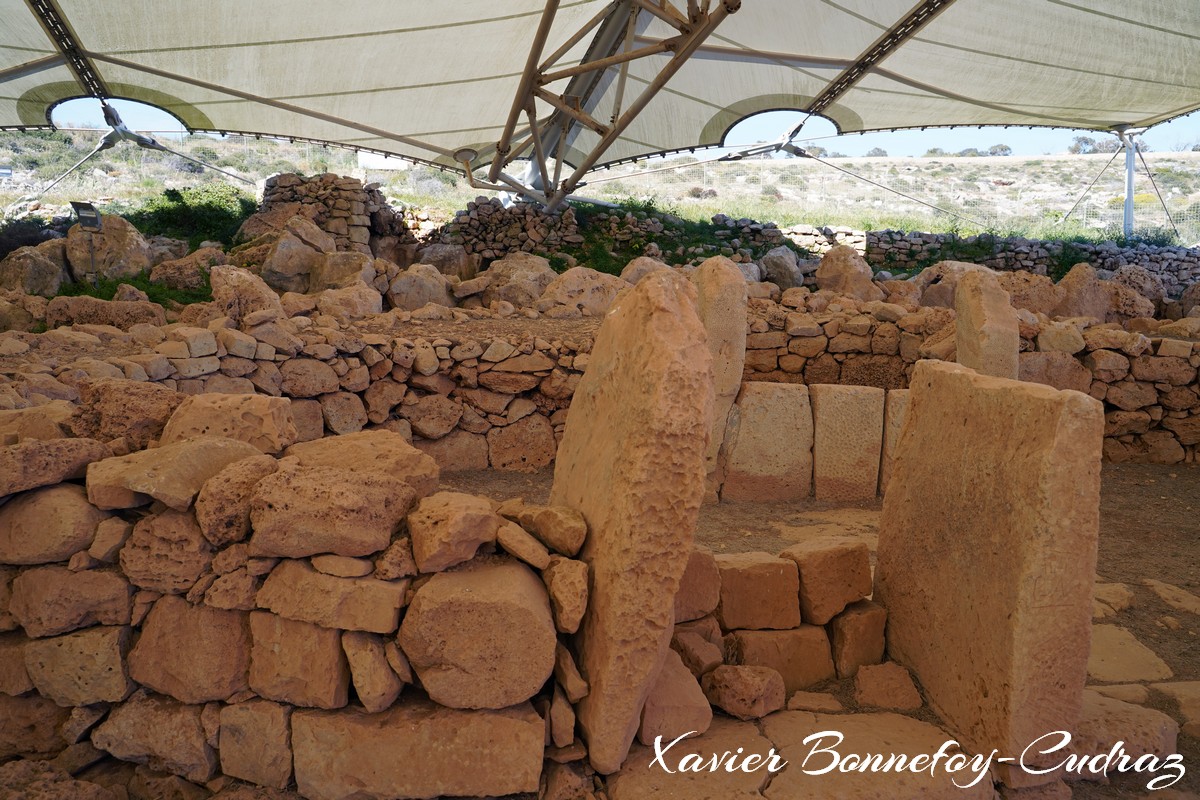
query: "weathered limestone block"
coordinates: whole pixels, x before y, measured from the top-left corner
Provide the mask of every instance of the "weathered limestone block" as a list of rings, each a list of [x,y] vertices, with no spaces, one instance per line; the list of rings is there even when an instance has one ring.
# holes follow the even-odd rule
[[[412,544],[412,552],[419,570],[424,573],[439,572],[473,558],[479,546],[494,542],[503,518],[493,511],[491,503],[485,498],[456,492],[442,491],[421,499],[408,515],[407,525]]]
[[[713,361],[714,393],[713,422],[705,455],[710,496],[715,496],[724,479],[719,458],[730,412],[741,388],[746,349],[746,327],[744,323],[747,311],[746,280],[734,263],[723,256],[714,256],[701,264],[690,276],[697,289],[697,311],[707,334],[709,348]]]
[[[489,465],[489,450],[486,436],[467,432],[461,429],[456,429],[440,439],[431,441],[418,439],[413,442],[414,447],[432,458],[445,473],[487,469]]]
[[[268,454],[276,454],[297,440],[298,434],[290,409],[290,401],[285,398],[262,395],[205,393],[186,398],[174,412],[163,430],[161,442],[167,444],[199,436],[217,436],[245,442]]]
[[[572,634],[577,631],[588,604],[588,586],[589,568],[586,562],[555,555],[550,557],[550,564],[541,574],[551,601],[557,630],[561,633]]]
[[[186,594],[212,562],[212,548],[204,537],[193,515],[189,513],[168,509],[160,513],[145,517],[138,521],[119,554],[120,567],[132,584],[142,588],[168,594]]]
[[[62,484],[25,493],[12,499],[0,508],[0,564],[33,565],[67,560],[77,552],[88,549],[92,543],[98,524],[111,515],[89,505],[84,488],[73,484]]]
[[[153,498],[178,511],[187,510],[205,482],[231,463],[262,452],[249,443],[218,437],[200,437],[93,463],[87,469],[87,488],[89,501],[101,509],[129,508],[148,504]]]
[[[556,455],[557,443],[552,426],[545,415],[534,413],[510,425],[490,429],[486,435],[489,451],[489,460],[492,468],[505,471],[535,472],[551,463]]]
[[[1060,758],[1066,753],[1088,756],[1109,752],[1120,742],[1123,749],[1133,760],[1150,753],[1161,759],[1179,752],[1178,743],[1179,725],[1175,720],[1161,711],[1103,696],[1091,689],[1083,692],[1083,707],[1078,724],[1072,728],[1073,738],[1069,747],[1059,753]]]
[[[783,501],[805,499],[811,495],[813,467],[813,418],[808,387],[802,384],[748,382],[742,387],[735,406],[728,412],[728,424],[724,433],[724,483],[721,490],[721,499],[737,501]]]
[[[785,684],[780,674],[773,668],[761,666],[738,666],[722,665],[707,673],[702,680],[703,690],[710,702],[734,717],[745,720],[762,718],[783,708],[786,700]]]
[[[889,661],[880,664],[863,666],[857,671],[854,681],[854,702],[861,708],[870,708],[901,711],[915,711],[921,708],[923,701],[908,671],[896,662]]]
[[[813,411],[814,430],[813,469],[816,500],[859,501],[876,498],[882,444],[885,391],[873,387],[829,385],[818,384],[809,387]]]
[[[644,745],[653,745],[656,737],[661,736],[666,743],[692,732],[702,734],[709,729],[713,718],[712,708],[696,678],[686,666],[676,652],[672,651],[667,654],[643,709],[638,739]]]
[[[724,630],[745,629],[789,629],[798,627],[802,622],[799,601],[799,576],[795,561],[760,552],[717,555],[716,561],[720,574],[720,601],[715,614]]]
[[[90,570],[74,572],[63,566],[47,566],[24,570],[13,581],[8,610],[29,636],[37,638],[56,635],[91,625],[127,625],[130,621],[130,585],[119,573],[105,570]]]
[[[25,664],[25,649],[30,640],[20,632],[9,632],[0,635],[0,694],[15,696],[21,695],[31,691],[35,688]]]
[[[258,605],[290,619],[314,623],[328,628],[365,631],[385,634],[395,632],[399,622],[399,611],[403,604],[408,585],[408,581],[384,581],[371,578],[341,578],[317,572],[307,561],[284,560],[271,571],[258,595]]]
[[[53,638],[31,640],[24,646],[24,665],[33,684],[39,693],[64,707],[81,706],[104,702],[121,702],[134,690],[123,662],[130,644],[130,628],[110,626],[92,628]]]
[[[829,629],[835,667],[839,678],[853,677],[860,666],[877,664],[882,661],[885,649],[885,631],[887,612],[884,607],[868,600],[862,600],[851,604],[830,622]]]
[[[28,440],[0,449],[0,496],[12,494],[43,486],[59,484],[66,480],[83,476],[87,465],[111,457],[111,451],[106,444],[92,439],[81,438],[77,439]]]
[[[221,707],[220,714],[219,753],[222,774],[271,788],[285,789],[290,781],[292,773],[292,759],[290,721],[292,711],[290,707],[265,700],[258,699]]]
[[[477,560],[455,571],[436,574],[416,592],[400,630],[398,642],[432,700],[452,708],[504,708],[527,700],[540,689],[554,669],[556,636],[546,591],[537,576],[522,563],[505,559]]]
[[[910,390],[906,389],[889,390],[886,395],[879,492],[880,496],[884,494],[890,479],[893,467],[895,450],[906,418],[910,395]]]
[[[593,767],[605,775],[620,769],[640,723],[640,711],[669,645],[675,594],[686,566],[705,485],[705,451],[712,424],[713,391],[711,357],[703,327],[695,312],[695,291],[686,279],[663,270],[650,274],[617,301],[597,335],[588,367],[576,391],[558,457],[550,504],[568,506],[582,513],[590,533],[581,555],[592,569],[591,595],[579,638],[580,656],[592,689],[576,708]]]
[[[247,674],[250,658],[250,638],[245,612],[222,610],[203,605],[193,605],[178,596],[166,595],[157,601],[142,624],[142,633],[128,660],[130,676],[143,686],[186,703],[195,704],[223,700],[247,688]]]
[[[956,326],[956,357],[958,362],[983,374],[1012,379],[1017,379],[1019,370],[1018,359],[1020,340],[1016,311],[1010,302],[1009,294],[1001,287],[994,273],[981,270],[965,272],[958,280],[955,294]]]
[[[261,479],[254,487],[250,502],[250,519],[253,532],[249,544],[254,555],[295,558],[324,553],[355,557],[371,555],[386,548],[398,527],[415,502],[416,494],[410,486],[400,479],[377,473],[358,473],[345,469],[322,467],[301,467],[279,470]]]
[[[518,523],[523,529],[532,534],[550,549],[565,556],[574,557],[581,549],[588,533],[587,524],[579,511],[563,506],[543,506],[528,504],[518,498],[506,502],[497,510],[501,515]]]
[[[293,705],[331,709],[344,707],[347,703],[350,678],[349,668],[341,644],[342,632],[260,611],[250,613],[252,644],[249,685],[253,691],[263,697]]]
[[[1047,731],[1072,728],[1079,717],[1088,660],[1099,515],[1099,474],[1104,421],[1101,403],[1085,395],[979,375],[956,365],[920,361],[913,375],[910,417],[897,450],[895,466],[880,525],[875,598],[888,609],[888,653],[915,672],[931,706],[969,751],[1018,751]],[[1021,779],[1009,774],[1006,783]]]
[[[1076,358],[1066,353],[1050,351],[1051,352],[1027,352],[1019,354],[1019,378],[1023,381],[1043,384],[1058,389],[1069,389],[1086,393],[1090,388],[1093,376],[1087,367]],[[1154,402],[1153,393],[1147,393],[1149,402]],[[1120,406],[1120,402],[1109,401]],[[1109,392],[1115,398],[1116,392]]]
[[[814,625],[802,625],[796,629],[779,631],[771,630],[762,631],[746,630],[733,631],[725,637],[725,649],[726,663],[733,665],[760,666],[773,668],[781,675],[788,694],[810,687],[834,677],[835,671],[828,637],[824,628]]]
[[[706,549],[694,548],[691,553],[678,591],[675,597],[675,610],[674,619],[676,624],[699,619],[715,611],[720,599],[720,591],[721,581],[719,569],[712,553]]]
[[[246,458],[229,465],[205,482],[195,501],[195,515],[203,536],[216,548],[242,541],[250,534],[250,505],[254,489],[258,482],[278,469],[277,459],[264,454]]]
[[[360,473],[369,472],[381,472],[408,483],[421,498],[435,491],[438,485],[439,471],[437,463],[431,458],[413,447],[403,435],[382,429],[376,429],[300,443],[287,448],[284,455],[297,457],[302,467],[336,467]]]
[[[528,703],[496,711],[467,711],[445,708],[414,696],[381,713],[297,711],[292,715],[292,741],[298,792],[311,800],[383,800],[393,798],[430,798],[442,796],[496,796],[538,791],[543,756],[544,722]]]
[[[866,597],[872,592],[872,579],[869,548],[865,542],[831,536],[810,539],[785,549],[779,556],[795,561],[799,570],[800,587],[799,592],[802,618],[807,624],[824,625],[851,603]]]
[[[496,544],[506,552],[523,561],[536,569],[543,570],[550,565],[550,554],[546,547],[539,541],[514,522],[505,521],[499,528],[496,535]]]
[[[350,667],[353,684],[359,700],[368,712],[375,713],[390,707],[402,691],[404,684],[388,661],[385,642],[382,636],[356,631],[347,631],[342,634],[342,646]]]
[[[14,756],[37,757],[52,757],[61,751],[66,744],[59,732],[60,728],[69,718],[69,710],[58,706],[52,701],[38,695],[16,697],[0,694],[0,718],[5,721],[0,727],[0,758],[9,758]]]
[[[202,706],[181,704],[171,699],[138,692],[126,702],[114,708],[106,720],[93,731],[91,738],[93,745],[123,760],[148,764],[151,768],[168,772],[202,783],[212,778],[217,769],[217,755],[207,742],[208,738],[201,720]]]

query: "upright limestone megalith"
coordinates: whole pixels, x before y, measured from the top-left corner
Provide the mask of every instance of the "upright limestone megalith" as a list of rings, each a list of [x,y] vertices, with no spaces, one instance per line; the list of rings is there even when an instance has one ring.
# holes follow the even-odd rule
[[[698,291],[698,312],[708,337],[708,344],[713,360],[714,392],[713,424],[706,454],[709,499],[714,500],[723,481],[722,468],[719,457],[730,412],[738,396],[742,382],[746,349],[747,288],[745,278],[733,261],[722,256],[715,256],[703,262],[690,276]]]
[[[1074,730],[1081,712],[1091,636],[1092,592],[1097,554],[1101,449],[1105,422],[1101,404],[1085,394],[978,374],[960,365],[921,360],[913,373],[908,416],[896,450],[880,523],[875,599],[888,608],[887,643],[890,656],[910,668],[921,681],[931,706],[967,751],[1017,754],[1049,731]],[[1001,775],[1010,786],[1044,784],[1046,778],[1008,770]]]
[[[959,279],[955,296],[957,362],[982,374],[1014,379],[1018,378],[1020,339],[1017,316],[1008,294],[1000,285],[994,273],[981,269],[965,272]]]
[[[675,596],[689,558],[698,513],[705,489],[705,451],[712,424],[713,392],[712,359],[696,307],[696,290],[685,277],[664,270],[645,277],[615,304],[597,335],[588,370],[579,384],[558,454],[550,502],[579,510],[590,530],[580,557],[591,566],[590,600],[577,641],[582,670],[591,690],[577,705],[578,719],[594,769],[606,775],[619,769],[637,732],[641,711],[670,643]]]

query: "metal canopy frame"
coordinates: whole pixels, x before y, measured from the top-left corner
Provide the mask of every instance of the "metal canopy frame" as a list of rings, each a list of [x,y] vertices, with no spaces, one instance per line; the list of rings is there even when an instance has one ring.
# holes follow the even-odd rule
[[[569,37],[559,49],[543,59],[543,52],[560,0],[547,0],[504,131],[495,148],[485,183],[474,179],[472,162],[481,155],[474,151],[460,151],[456,156],[473,187],[496,188],[497,179],[513,188],[515,180],[502,171],[532,148],[532,177],[517,190],[555,209],[581,185],[581,180],[719,25],[741,8],[741,0],[687,0],[682,9],[670,0],[616,0]],[[670,53],[670,57],[637,96],[624,106],[629,64],[637,60]],[[563,178],[568,138],[582,126],[601,138]],[[658,19],[677,30],[675,35],[644,46],[633,47],[642,14]],[[614,108],[606,121],[599,120],[591,99],[609,70],[617,70]],[[563,65],[562,58],[595,30],[595,36],[579,64]],[[526,139],[514,145],[517,122],[524,114]],[[544,121],[537,118],[537,100],[554,109]]]
[[[572,7],[568,1],[545,0],[533,32],[528,54],[499,139],[492,145],[476,144],[456,150],[452,144],[437,146],[420,138],[301,105],[139,63],[113,54],[90,51],[61,10],[59,0],[24,0],[58,51],[0,70],[0,82],[67,65],[84,95],[103,100],[114,97],[101,70],[111,66],[174,81],[338,126],[433,154],[433,160],[343,142],[277,134],[247,134],[307,141],[380,153],[444,169],[461,169],[472,187],[514,193],[557,209],[591,171],[695,53],[734,51],[707,42],[717,29],[742,7],[742,0],[608,0],[594,16],[565,38],[560,10]],[[854,60],[792,56],[741,49],[762,58],[817,64],[839,71],[800,112],[826,115],[871,74],[889,76],[883,64],[956,0],[910,0],[914,5],[891,24]],[[792,149],[803,123],[774,143],[759,145],[727,158]],[[630,77],[630,64],[656,59],[652,76]],[[597,140],[583,153],[573,147],[589,131]],[[522,178],[509,174],[517,160],[527,161]],[[652,25],[663,34],[643,35]],[[558,49],[546,55],[552,37]],[[622,160],[676,152],[667,150]],[[636,95],[627,91],[632,83],[640,87]],[[222,129],[196,128],[224,134]],[[42,127],[17,125],[18,130]]]

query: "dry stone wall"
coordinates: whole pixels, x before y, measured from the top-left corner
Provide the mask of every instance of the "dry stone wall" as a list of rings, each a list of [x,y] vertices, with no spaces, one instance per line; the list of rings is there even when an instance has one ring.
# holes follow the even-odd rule
[[[1200,280],[1200,249],[1176,246],[1138,245],[1124,248],[1114,243],[1068,243],[1012,237],[973,236],[895,231],[858,231],[844,226],[826,227],[802,225],[784,229],[784,235],[797,245],[818,256],[839,245],[848,245],[860,252],[873,267],[880,270],[907,271],[948,259],[964,260],[964,252],[971,252],[971,261],[1002,271],[1023,270],[1045,275],[1058,265],[1087,261],[1097,268],[1113,272],[1125,266],[1141,266],[1159,278],[1170,296],[1176,297],[1191,284]]]

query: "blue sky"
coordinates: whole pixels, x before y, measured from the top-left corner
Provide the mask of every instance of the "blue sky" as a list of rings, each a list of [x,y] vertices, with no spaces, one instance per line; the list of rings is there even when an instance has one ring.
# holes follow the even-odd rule
[[[921,156],[931,148],[939,147],[948,152],[955,152],[972,147],[983,151],[995,144],[1007,144],[1018,155],[1037,155],[1065,153],[1075,136],[1084,135],[1099,139],[1105,135],[1092,132],[1055,129],[1003,128],[983,128],[935,129],[838,136],[832,124],[821,118],[813,118],[807,122],[796,142],[802,144],[810,141],[832,152],[839,152],[851,156],[860,156],[877,146],[892,156]],[[747,119],[731,130],[728,144],[739,145],[774,140],[797,124],[804,116],[798,112],[770,112]],[[1152,128],[1143,138],[1153,151],[1183,150],[1200,143],[1200,112]],[[182,126],[170,115],[158,109],[138,103],[117,100],[113,102],[126,125],[137,130],[182,131]],[[67,127],[74,125],[104,126],[98,101],[85,98],[66,102],[55,108],[53,118],[57,125]]]

